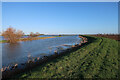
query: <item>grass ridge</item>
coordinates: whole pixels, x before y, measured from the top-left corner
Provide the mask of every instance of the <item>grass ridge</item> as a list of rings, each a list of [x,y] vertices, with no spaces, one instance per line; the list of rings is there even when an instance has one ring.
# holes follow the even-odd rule
[[[118,41],[106,38],[86,36],[83,36],[88,38],[88,44],[87,44],[83,46],[79,49],[73,52],[68,53],[63,56],[57,58],[35,68],[31,69],[31,71],[22,73],[16,76],[18,78],[37,78],[118,78],[118,60],[120,60],[118,57],[118,49],[119,49],[118,45]]]

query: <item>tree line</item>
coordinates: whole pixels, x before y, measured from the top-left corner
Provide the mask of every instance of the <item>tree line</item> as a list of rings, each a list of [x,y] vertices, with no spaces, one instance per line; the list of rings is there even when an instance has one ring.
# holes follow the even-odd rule
[[[23,38],[21,37],[25,35],[23,31],[21,30],[17,30],[12,27],[10,27],[8,28],[4,31],[3,30],[2,35],[7,41],[7,42],[11,43],[15,43],[21,39],[19,38]],[[31,32],[30,33],[28,36],[28,38],[36,37],[42,35],[44,34],[41,34],[38,32],[35,33]]]

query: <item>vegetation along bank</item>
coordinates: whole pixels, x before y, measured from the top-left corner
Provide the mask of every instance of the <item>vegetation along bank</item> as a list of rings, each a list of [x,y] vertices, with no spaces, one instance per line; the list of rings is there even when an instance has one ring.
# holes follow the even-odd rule
[[[119,72],[118,65],[119,67],[120,58],[118,58],[118,56],[120,52],[118,45],[118,41],[106,38],[101,37],[97,37],[85,36],[88,40],[88,42],[79,48],[73,50],[69,52],[66,52],[65,54],[58,57],[38,66],[33,68],[31,68],[27,71],[24,71],[26,72],[20,74],[13,77],[11,78],[111,78],[118,78]],[[120,46],[120,43],[119,44]]]

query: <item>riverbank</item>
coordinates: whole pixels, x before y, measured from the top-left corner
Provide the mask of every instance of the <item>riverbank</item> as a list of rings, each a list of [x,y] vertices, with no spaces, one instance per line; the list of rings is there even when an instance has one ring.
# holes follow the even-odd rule
[[[1,40],[0,43],[7,43],[7,41],[5,40]]]
[[[4,66],[1,70],[3,72],[3,76],[5,77],[10,76],[14,74],[20,73],[20,71],[23,71],[29,69],[30,67],[34,67],[38,65],[36,64],[44,63],[44,60],[45,62],[47,57],[47,61],[49,59],[50,60],[55,58],[56,57],[60,56],[60,55],[65,53],[70,50],[77,48],[79,46],[85,42],[84,39],[83,39],[81,43],[81,44],[79,44],[81,40],[80,40],[78,44],[78,39],[76,44],[77,45],[73,44],[75,45],[71,44],[70,46],[70,43],[68,49],[54,50],[52,54],[53,55],[50,55],[46,56],[48,55],[41,57],[33,57],[35,58],[31,57],[31,59],[27,60],[29,61],[19,63],[19,62],[13,65]],[[61,41],[63,41],[62,44],[64,42],[63,38],[65,37],[62,38],[62,39],[57,38]],[[70,38],[68,37],[64,40],[70,40]],[[78,37],[77,35],[76,37],[73,38],[79,39],[78,38]],[[54,40],[53,38],[52,40]],[[21,68],[22,66],[22,70]],[[76,43],[76,40],[75,41]]]
[[[21,38],[17,41],[30,41],[34,40],[45,39],[51,38],[62,37],[60,36],[52,36],[50,37],[35,37],[25,38]],[[0,43],[7,43],[9,41],[5,40],[1,40],[3,41],[0,41]]]
[[[105,38],[98,37],[84,36],[85,37],[88,39],[88,42],[83,44],[82,45],[75,48],[69,49],[61,55],[57,56],[59,54],[55,54],[52,58],[45,57],[46,61],[43,61],[43,63],[38,65],[36,66],[38,67],[31,67],[26,70],[28,71],[23,72],[18,75],[15,75],[11,78],[17,78],[15,79],[22,78],[57,78],[112,78],[116,79],[118,76],[118,61],[120,61],[119,57],[118,59],[118,54],[120,51],[118,52],[119,48],[118,47],[118,42],[115,40],[113,40]]]

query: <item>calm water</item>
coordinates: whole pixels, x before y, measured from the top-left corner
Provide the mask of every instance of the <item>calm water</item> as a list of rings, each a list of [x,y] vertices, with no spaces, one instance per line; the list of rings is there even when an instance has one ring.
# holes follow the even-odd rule
[[[39,35],[41,36],[37,36],[40,37],[49,37],[53,35]],[[27,38],[29,36],[24,36],[21,38]]]
[[[0,40],[6,40],[2,37],[4,36],[0,36]]]
[[[68,48],[72,46],[70,45],[76,45],[74,44],[80,43],[81,39],[77,36],[63,36],[65,37],[60,37],[45,39],[37,40],[22,42],[17,43],[17,44],[1,43],[0,44],[1,46],[2,44],[2,64],[3,68],[5,66],[12,65],[16,63],[23,63],[27,61],[28,59],[28,55],[31,55],[33,57],[41,57],[45,55],[49,55],[53,54],[55,50],[60,51]],[[64,46],[64,44],[68,45],[69,46]]]
[[[39,35],[41,36],[37,36],[40,37],[51,37],[53,35]],[[3,36],[0,36],[0,40],[5,40]],[[29,36],[22,36],[22,38],[27,38]]]

